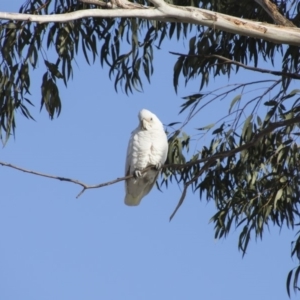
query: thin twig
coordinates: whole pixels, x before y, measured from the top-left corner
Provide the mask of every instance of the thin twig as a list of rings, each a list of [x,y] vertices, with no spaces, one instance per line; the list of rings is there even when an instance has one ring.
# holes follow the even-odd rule
[[[182,128],[204,108],[211,103],[217,99],[221,97],[221,101],[223,99],[229,94],[241,88],[243,88],[247,86],[259,83],[272,82],[276,81],[274,80],[262,80],[258,81],[254,81],[246,83],[232,84],[219,88],[206,94],[203,98],[207,96],[213,95],[215,97],[205,103],[201,106],[189,116],[188,116],[181,127]],[[215,92],[222,90],[229,87],[233,87],[229,90],[225,90],[224,92],[215,95]]]
[[[271,123],[264,129],[255,135],[251,141],[238,147],[234,148],[234,149],[218,153],[204,159],[189,162],[181,166],[182,168],[205,162],[204,166],[201,169],[197,175],[185,184],[184,189],[181,196],[179,201],[174,211],[170,217],[170,222],[182,204],[185,198],[186,194],[187,188],[202,175],[205,171],[209,169],[212,164],[219,158],[229,157],[253,146],[262,138],[269,133],[280,127],[287,126],[300,122],[300,116],[286,120],[272,123]],[[166,165],[163,167],[167,167]]]
[[[190,57],[207,58],[217,58],[224,61],[225,64],[233,64],[241,67],[245,69],[262,73],[266,73],[277,76],[283,76],[294,79],[300,79],[300,74],[294,73],[290,73],[278,71],[276,71],[254,67],[249,66],[244,64],[237,61],[231,60],[223,56],[219,55],[211,54],[213,55],[201,55],[185,54],[169,51],[170,54],[186,57]]]
[[[23,172],[48,178],[55,179],[62,181],[65,181],[74,183],[82,186],[84,187],[88,186],[84,183],[77,180],[64,177],[56,176],[43,173],[26,169],[19,167],[9,163],[1,162],[0,161],[0,165],[12,168]]]
[[[57,180],[69,182],[82,186],[81,192],[75,197],[78,198],[82,195],[85,190],[90,189],[99,188],[117,183],[118,182],[123,181],[129,179],[133,177],[133,175],[129,175],[124,177],[118,178],[114,180],[107,182],[94,185],[89,185],[83,182],[78,180],[65,177],[57,176],[34,171],[19,167],[12,164],[0,161],[0,165],[8,167],[27,173],[39,176]],[[155,166],[150,166],[141,171],[142,174],[152,168],[155,168]]]
[[[264,129],[257,133],[251,141],[233,149],[215,154],[209,157],[201,159],[195,161],[191,161],[184,164],[167,164],[163,166],[162,165],[162,169],[174,169],[181,170],[201,163],[205,163],[197,175],[185,184],[182,194],[178,203],[174,211],[170,217],[170,221],[172,219],[182,204],[185,198],[188,187],[195,181],[218,159],[228,157],[240,152],[253,146],[264,136],[276,129],[280,127],[287,126],[300,122],[300,116],[286,120],[272,123],[271,123]],[[118,182],[123,181],[129,179],[133,177],[133,175],[130,175],[123,177],[107,182],[94,185],[89,185],[81,181],[69,178],[52,175],[47,174],[35,171],[28,170],[14,165],[9,163],[1,162],[0,160],[0,165],[8,167],[27,173],[39,176],[57,180],[69,182],[82,186],[82,191],[75,197],[78,198],[88,189],[100,188],[106,186],[114,184]],[[151,169],[156,167],[154,166],[149,166],[140,172],[143,173]]]
[[[88,185],[84,184],[82,191],[75,197],[78,198],[79,198],[84,191],[88,189],[100,188],[102,187],[111,185],[134,177],[133,173],[132,175],[128,175],[123,177],[118,178],[114,180],[107,182],[94,185]],[[141,175],[142,174],[146,172],[151,169],[155,169],[156,171],[156,167],[154,166],[149,166],[147,167],[141,171]],[[0,163],[1,165],[1,161]],[[76,183],[75,181],[74,183]]]

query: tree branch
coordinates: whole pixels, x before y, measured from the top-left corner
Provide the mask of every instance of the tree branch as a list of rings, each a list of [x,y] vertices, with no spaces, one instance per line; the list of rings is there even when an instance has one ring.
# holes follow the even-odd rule
[[[79,198],[84,191],[88,189],[99,188],[113,184],[133,177],[133,175],[129,175],[124,177],[115,179],[115,180],[99,184],[93,185],[89,185],[85,183],[78,180],[69,178],[52,175],[47,174],[39,172],[28,170],[14,165],[9,163],[1,162],[0,160],[0,165],[8,167],[27,173],[39,176],[57,180],[69,182],[82,186],[82,191],[75,198]]]
[[[82,186],[81,192],[75,197],[78,198],[82,195],[85,190],[90,189],[99,188],[117,183],[134,177],[133,175],[129,175],[124,177],[121,177],[111,181],[94,185],[89,185],[81,181],[74,179],[58,176],[43,173],[26,169],[16,166],[12,164],[0,161],[0,165],[8,167],[27,173],[35,175],[52,179],[55,179],[61,181],[69,182]],[[155,166],[150,166],[141,171],[142,174],[150,169],[155,168]]]
[[[253,0],[256,2],[262,7],[273,20],[275,24],[284,26],[289,27],[296,27],[291,21],[287,19],[282,15],[280,13],[277,6],[269,0]]]
[[[215,54],[209,55],[197,55],[185,54],[169,51],[170,54],[186,57],[190,57],[209,58],[217,58],[224,61],[224,63],[229,64],[233,64],[241,67],[245,69],[262,73],[266,73],[271,74],[277,76],[283,76],[294,79],[300,79],[300,74],[296,73],[289,73],[264,69],[249,66],[239,62],[232,60],[220,55],[213,55]]]
[[[287,44],[300,46],[300,28],[285,27],[238,18],[223,14],[218,13],[203,9],[192,7],[185,7],[170,5],[161,0],[150,0],[156,8],[147,7],[149,9],[89,9],[72,12],[64,14],[42,15],[26,14],[4,12],[0,12],[0,19],[19,21],[25,21],[42,23],[57,22],[67,22],[84,18],[125,18],[133,17],[151,20],[158,20],[164,22],[180,22],[207,26],[216,29],[222,30],[236,34],[258,38],[281,44]]]
[[[184,164],[167,164],[162,166],[162,169],[176,169],[178,170],[197,165],[201,163],[205,163],[197,175],[185,184],[182,194],[178,203],[174,211],[170,217],[170,222],[182,204],[185,198],[188,187],[202,175],[205,171],[209,169],[212,164],[218,159],[231,156],[235,154],[251,147],[255,145],[262,137],[280,127],[287,126],[300,122],[300,116],[291,119],[272,123],[267,127],[255,135],[251,141],[238,147],[234,149],[214,154],[212,156],[194,161],[191,161]],[[133,178],[133,175],[124,176],[111,181],[94,185],[89,185],[81,181],[74,179],[52,175],[47,174],[39,172],[28,170],[14,165],[9,163],[1,162],[0,160],[0,165],[18,170],[27,173],[39,176],[62,181],[70,182],[81,186],[82,188],[81,192],[75,197],[78,198],[88,189],[100,188],[106,186],[114,184],[128,179]],[[155,168],[155,166],[149,166],[140,172],[142,173],[146,172],[150,169]]]
[[[182,204],[185,198],[188,187],[200,177],[204,172],[210,168],[210,167],[217,159],[231,156],[253,146],[262,138],[269,133],[280,127],[287,126],[300,122],[300,116],[288,120],[276,122],[272,123],[267,127],[254,136],[252,140],[246,144],[240,146],[234,149],[218,153],[215,154],[207,158],[194,161],[185,164],[180,167],[182,168],[192,166],[199,163],[206,162],[197,175],[185,184],[184,189],[181,196],[179,201],[174,211],[171,215],[169,220],[171,221],[175,214]],[[163,167],[167,167],[166,165]]]

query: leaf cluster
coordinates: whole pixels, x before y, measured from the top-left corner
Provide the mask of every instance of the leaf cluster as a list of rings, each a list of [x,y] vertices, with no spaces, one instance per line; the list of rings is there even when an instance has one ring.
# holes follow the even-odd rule
[[[188,38],[193,31],[197,34],[189,40],[189,54],[180,56],[174,66],[174,87],[177,92],[180,74],[184,77],[186,83],[192,78],[200,77],[200,90],[209,83],[210,76],[226,75],[230,76],[232,66],[210,56],[212,54],[217,54],[246,64],[252,61],[257,65],[259,55],[273,63],[275,53],[279,51],[283,55],[283,70],[287,72],[299,72],[299,49],[295,47],[289,47],[283,50],[281,46],[263,41],[183,23],[168,23],[131,18],[113,19],[87,18],[72,22],[48,24],[34,24],[28,21],[1,21],[0,26],[0,45],[1,49],[0,70],[1,77],[0,88],[0,135],[2,142],[6,142],[9,136],[15,132],[15,112],[20,111],[26,118],[33,119],[28,106],[33,104],[30,93],[31,84],[30,80],[31,72],[38,67],[44,67],[46,71],[42,77],[41,90],[41,108],[45,107],[51,119],[60,114],[62,103],[59,93],[59,80],[66,84],[73,75],[73,66],[77,55],[82,52],[88,64],[94,63],[98,56],[101,66],[107,65],[116,90],[120,87],[127,93],[143,90],[143,82],[145,78],[150,82],[154,69],[154,56],[155,50],[159,50],[166,39],[175,39],[180,40]],[[269,16],[256,4],[249,0],[241,2],[229,0],[220,1],[178,0],[170,3],[182,6],[194,6],[235,16],[271,22]],[[62,14],[85,9],[93,8],[104,9],[91,4],[86,4],[73,0],[29,0],[20,9],[20,13],[41,14]],[[296,1],[281,1],[277,4],[281,13],[287,18],[296,20],[298,15]],[[55,52],[54,57],[49,58],[47,54],[51,47]],[[287,89],[290,79],[285,77],[281,78]],[[140,1],[141,4],[150,5],[147,1]],[[236,65],[236,72],[240,69]]]
[[[263,118],[252,113],[242,122],[241,128],[231,122],[223,121],[218,128],[213,124],[197,129],[201,131],[209,131],[214,127],[210,144],[205,146],[188,160],[181,149],[189,146],[190,137],[185,134],[179,139],[179,130],[169,140],[170,149],[167,164],[171,164],[170,168],[165,170],[161,184],[168,186],[168,180],[172,182],[172,177],[185,188],[190,186],[194,192],[199,194],[200,199],[204,198],[208,201],[214,201],[217,211],[211,219],[215,227],[215,238],[225,238],[232,229],[240,228],[238,248],[245,254],[251,238],[262,239],[265,230],[269,228],[271,224],[280,228],[284,226],[292,229],[299,225],[300,217],[299,203],[300,193],[300,148],[297,141],[299,135],[300,109],[300,90],[294,90],[287,94],[278,93],[274,98],[263,103],[267,109],[267,113]],[[194,95],[185,98],[194,111],[204,95],[198,94],[198,98]],[[299,268],[289,274],[288,283],[289,288],[292,275],[294,276],[293,287],[297,287]],[[299,237],[295,242],[292,254],[300,253]],[[230,109],[241,100],[241,95],[234,98]],[[284,104],[289,104],[289,100],[293,100],[293,104],[287,108]],[[179,207],[183,201],[182,197]]]
[[[174,64],[173,83],[176,93],[182,77],[186,85],[192,80],[199,80],[199,93],[185,97],[180,112],[188,114],[186,122],[169,137],[168,164],[174,166],[164,170],[162,184],[166,186],[173,180],[184,187],[178,208],[184,200],[186,191],[189,187],[202,198],[215,202],[217,211],[210,221],[214,222],[216,239],[226,237],[233,228],[240,228],[238,247],[245,254],[251,238],[262,238],[265,231],[272,224],[281,228],[285,226],[292,228],[299,226],[299,147],[297,141],[299,134],[300,106],[299,89],[288,92],[291,82],[290,73],[299,73],[300,51],[298,47],[277,45],[269,42],[190,24],[152,21],[133,18],[88,18],[71,22],[44,24],[34,24],[28,21],[0,21],[0,138],[4,144],[16,130],[16,113],[20,113],[29,119],[34,119],[29,108],[34,105],[31,94],[31,73],[37,68],[45,68],[41,81],[40,109],[45,108],[51,120],[59,115],[63,106],[59,91],[63,83],[66,87],[73,74],[77,56],[82,53],[88,65],[97,62],[103,67],[107,66],[116,91],[121,88],[127,93],[143,90],[143,81],[150,81],[154,71],[154,57],[163,46],[165,40],[188,41],[188,53],[176,53],[177,59]],[[210,82],[212,76],[229,76],[240,71],[240,65],[224,61],[221,57],[246,65],[257,67],[262,59],[274,68],[274,56],[282,58],[281,68],[282,74],[278,80],[264,81],[270,84],[260,95],[244,102],[244,88],[260,84],[254,81],[233,86],[224,91],[202,92]],[[218,99],[227,99],[228,95],[238,91],[229,105],[228,117],[234,116],[233,121],[225,117],[217,122],[206,126],[198,125],[198,132],[211,135],[211,141],[187,159],[191,137],[182,131],[183,127],[203,109]],[[232,0],[168,0],[172,5],[193,6],[225,14],[269,23],[273,22],[266,12],[253,0],[238,1]],[[74,0],[29,0],[19,9],[22,14],[62,14],[90,8],[104,9]],[[274,1],[281,14],[296,25],[300,25],[300,7],[296,0]],[[288,274],[287,286],[289,294],[291,284],[296,291],[300,270],[299,266]],[[292,248],[292,256],[300,257],[299,231]],[[261,106],[267,109],[266,114],[258,113]],[[140,4],[151,5],[146,1],[140,0]],[[270,96],[265,99],[275,88],[279,89]]]

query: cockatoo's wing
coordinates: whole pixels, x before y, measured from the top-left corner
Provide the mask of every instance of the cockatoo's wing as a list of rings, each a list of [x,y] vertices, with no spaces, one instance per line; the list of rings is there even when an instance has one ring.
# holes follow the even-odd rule
[[[126,183],[126,189],[125,204],[129,205],[130,206],[134,206],[139,205],[143,197],[147,195],[153,187],[157,179],[159,172],[155,170],[149,170],[140,177],[138,178],[130,178]]]
[[[139,115],[140,120],[140,124],[137,129],[133,131],[128,145],[125,169],[125,176],[135,174],[136,176],[136,171],[141,171],[150,165],[153,165],[159,167],[165,162],[168,150],[168,145],[167,138],[162,125],[158,118],[153,114],[146,110],[142,110]],[[151,169],[146,172],[142,173],[140,177],[127,179],[125,183],[126,193],[125,200],[125,204],[130,205],[138,205],[143,197],[149,193],[156,181],[159,173],[158,170]]]
[[[148,164],[150,153],[151,155],[151,143],[149,138],[138,128],[132,132],[131,137],[129,141],[127,152],[125,171],[126,176],[134,174],[135,171],[144,169]],[[126,181],[125,185],[126,189],[125,204],[132,206],[138,205],[143,197],[148,194],[156,180],[157,174],[152,173],[159,173],[154,170],[154,172],[143,173],[141,177],[137,178],[131,178]],[[153,182],[155,176],[155,180],[153,184]]]
[[[125,175],[133,174],[135,170],[141,170],[145,168],[149,163],[149,158],[151,154],[151,140],[149,137],[149,133],[141,130],[138,128],[132,132],[128,145],[126,158],[125,171]]]

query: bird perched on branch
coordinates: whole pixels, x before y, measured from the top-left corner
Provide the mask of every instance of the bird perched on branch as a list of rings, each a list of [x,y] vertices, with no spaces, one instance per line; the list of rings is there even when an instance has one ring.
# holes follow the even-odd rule
[[[148,194],[154,185],[159,174],[159,170],[166,160],[168,151],[168,140],[162,124],[156,115],[145,109],[140,111],[138,116],[139,120],[139,125],[132,133],[129,142],[127,152],[125,171],[126,176],[130,175],[134,175],[134,177],[126,180],[125,183],[126,194],[125,199],[125,204],[132,206],[138,205],[143,197]],[[149,166],[153,166],[154,167],[144,172],[142,171]]]

